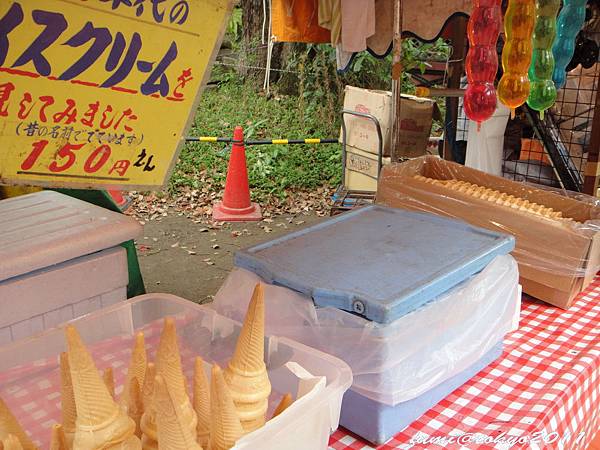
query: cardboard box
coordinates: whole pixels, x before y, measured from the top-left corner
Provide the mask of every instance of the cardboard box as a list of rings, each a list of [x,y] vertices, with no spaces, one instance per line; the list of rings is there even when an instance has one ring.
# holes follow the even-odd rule
[[[406,157],[418,157],[426,154],[433,118],[441,117],[436,103],[430,99],[406,95],[402,95],[400,126],[402,131],[399,156]],[[391,147],[392,111],[392,92],[363,89],[350,86],[345,86],[344,109],[373,115],[379,122],[382,130],[384,156],[389,156]],[[374,123],[370,119],[345,114],[347,137],[347,145],[369,153],[377,154],[379,140]],[[342,142],[342,132],[340,132],[340,142]]]
[[[597,227],[585,223],[600,216],[600,207],[546,190],[536,188],[433,157],[425,157],[402,163],[385,166],[381,173],[378,187],[377,204],[429,212],[444,216],[462,219],[471,224],[493,230],[513,234],[516,238],[516,248],[513,254],[518,261],[522,286],[525,293],[565,309],[569,307],[577,294],[592,282],[600,265],[600,234]],[[502,206],[414,178],[416,174],[435,179],[458,179],[500,191],[562,212],[563,216],[575,219],[578,223],[551,220],[537,215]]]
[[[378,159],[377,155],[360,150],[353,147],[347,146],[346,165],[344,169],[345,177],[345,186],[347,190],[366,191],[374,192],[377,190],[378,174]],[[384,157],[382,163],[385,165],[390,163],[390,157]]]

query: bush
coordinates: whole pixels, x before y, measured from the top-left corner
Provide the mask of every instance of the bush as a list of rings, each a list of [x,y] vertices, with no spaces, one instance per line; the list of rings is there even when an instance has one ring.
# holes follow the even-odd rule
[[[246,139],[279,138],[337,137],[337,131],[332,135],[331,124],[335,117],[323,122],[316,115],[305,114],[302,123],[298,118],[298,97],[280,95],[269,98],[240,83],[229,81],[220,85],[218,89],[208,89],[203,96],[190,134],[196,136],[231,136],[236,125],[243,125]],[[324,185],[334,186],[339,183],[341,175],[341,162],[340,146],[336,144],[321,144],[317,145],[267,145],[246,147],[250,183],[256,200],[264,200],[271,196],[284,198],[289,190],[305,190]],[[195,189],[204,187],[202,179],[211,179],[217,189],[223,187],[229,155],[229,145],[205,143],[187,143],[183,149],[171,181],[171,191],[187,185]]]

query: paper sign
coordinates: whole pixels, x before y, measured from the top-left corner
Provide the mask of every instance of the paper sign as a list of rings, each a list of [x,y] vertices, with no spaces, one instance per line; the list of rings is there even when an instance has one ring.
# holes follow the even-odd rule
[[[45,186],[138,189],[162,187],[168,180],[187,129],[193,118],[200,92],[220,44],[231,6],[231,0],[2,0],[0,4],[0,184],[29,184]]]

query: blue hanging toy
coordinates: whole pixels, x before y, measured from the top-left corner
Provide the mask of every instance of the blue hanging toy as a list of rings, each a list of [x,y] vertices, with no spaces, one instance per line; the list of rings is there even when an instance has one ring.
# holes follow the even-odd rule
[[[586,4],[587,0],[564,0],[564,4],[557,21],[557,35],[552,48],[555,61],[555,66],[553,74],[553,80],[557,90],[565,86],[566,78],[566,68],[573,56],[575,49],[575,40],[585,21],[586,9]]]

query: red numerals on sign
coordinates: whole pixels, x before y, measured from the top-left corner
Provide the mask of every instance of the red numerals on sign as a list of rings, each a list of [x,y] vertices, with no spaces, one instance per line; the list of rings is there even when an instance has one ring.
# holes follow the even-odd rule
[[[52,161],[48,167],[50,171],[54,173],[62,172],[73,166],[76,161],[76,155],[74,152],[81,149],[86,144],[73,144],[67,143],[57,151],[56,158],[66,159],[65,163],[60,164],[56,161]],[[102,145],[97,148],[89,155],[84,164],[84,171],[87,173],[94,173],[101,169],[106,163],[110,157],[111,153],[111,148],[107,145]],[[25,171],[31,169],[37,161],[49,142],[46,140],[40,140],[33,143],[31,152],[21,164],[21,170]]]
[[[32,146],[32,150],[25,160],[22,162],[21,167],[22,170],[27,170],[31,169],[37,160],[41,153],[48,144],[48,140],[41,140],[33,143]]]
[[[84,165],[84,169],[86,173],[94,173],[98,171],[106,162],[110,156],[111,150],[108,145],[102,145],[93,151],[87,159]]]
[[[72,151],[81,149],[85,144],[73,144],[67,143],[58,151],[57,156],[61,158],[67,158],[67,160],[64,164],[60,165],[55,161],[52,161],[49,166],[49,170],[56,173],[58,172],[62,172],[68,169],[75,163],[76,157],[75,153]]]

